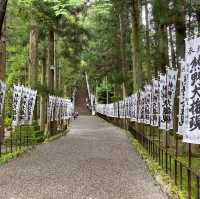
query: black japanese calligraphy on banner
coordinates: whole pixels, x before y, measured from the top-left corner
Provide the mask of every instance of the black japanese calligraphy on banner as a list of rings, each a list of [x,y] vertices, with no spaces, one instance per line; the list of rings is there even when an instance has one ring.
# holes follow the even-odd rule
[[[5,98],[6,88],[6,84],[2,81],[0,79],[0,116],[1,120],[0,121],[1,121],[4,119],[2,118],[3,116],[4,102]],[[2,125],[0,122],[0,127]]]
[[[23,87],[22,90],[22,98],[21,103],[20,118],[20,124],[25,124],[28,120],[28,114],[29,102],[30,94],[31,90],[28,88]]]
[[[177,134],[183,135],[183,134],[187,133],[188,121],[188,91],[188,80],[189,68],[185,61],[183,60],[181,60],[180,77],[180,88],[179,105],[179,115],[178,130]]]
[[[131,102],[130,97],[131,96],[127,97],[127,118],[130,118],[131,112],[130,114],[131,108]]]
[[[68,99],[66,99],[54,96],[49,96],[48,108],[47,115],[48,122],[52,121],[56,121],[61,122],[61,120],[64,120],[64,122],[69,118],[71,117],[74,110],[72,102]]]
[[[64,116],[63,117],[65,121],[71,117],[72,115],[73,110],[74,112],[73,107],[73,106],[70,100],[66,99],[64,99]]]
[[[167,69],[167,97],[166,110],[165,115],[166,113],[167,128],[166,126],[167,130],[173,129],[173,113],[174,101],[176,89],[177,77],[177,72],[178,74],[177,70],[173,69]]]
[[[143,123],[144,123],[145,115],[145,93],[143,91],[139,91],[139,96],[138,94],[139,99],[138,106],[138,122]]]
[[[60,123],[61,121],[63,118],[62,119],[63,111],[63,100],[64,99],[60,98],[60,104],[59,115],[59,119]]]
[[[36,101],[37,93],[37,91],[31,89],[29,93],[28,108],[28,120],[29,124],[32,124],[33,119],[33,115]]]
[[[151,114],[151,125],[154,126],[159,126],[159,101],[160,103],[159,98],[159,81],[154,79],[153,82],[152,95],[151,100],[152,98]]]
[[[22,94],[22,90],[23,90],[21,86],[14,85],[13,88],[13,95],[12,110],[12,126],[17,126],[19,123],[19,118],[20,106]]]
[[[56,97],[55,108],[55,120],[58,121],[59,121],[59,115],[60,109],[61,99],[58,97]]]
[[[129,98],[129,116],[132,121],[133,115],[133,96],[132,94]]]
[[[166,130],[166,125],[167,117],[166,119],[167,107],[167,87],[166,74],[164,75],[160,75],[159,87],[160,93],[159,92],[160,102],[160,109],[159,107],[160,113],[160,126],[158,126],[162,129]]]
[[[49,123],[51,120],[52,104],[53,102],[53,96],[49,96],[48,106],[47,111],[47,119]]]
[[[144,123],[146,124],[150,124],[151,120],[150,114],[151,108],[151,98],[152,86],[150,85],[146,85],[145,88],[144,104],[144,116],[145,114]]]
[[[132,117],[133,119],[132,120],[136,122],[138,118],[138,93],[137,93],[135,94],[134,94],[132,98],[133,104],[133,112],[132,110],[133,114]]]
[[[186,122],[186,127],[187,131],[184,135],[183,137],[183,141],[188,143],[199,144],[200,142],[200,138],[199,140],[200,134],[199,132],[200,128],[200,38],[192,38],[194,39],[186,40],[186,62],[189,68],[188,71],[188,100],[188,122]]]

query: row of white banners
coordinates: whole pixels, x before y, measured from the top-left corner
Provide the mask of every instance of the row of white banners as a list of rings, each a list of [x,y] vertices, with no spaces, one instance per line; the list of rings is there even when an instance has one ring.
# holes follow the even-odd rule
[[[31,89],[23,86],[15,85],[13,87],[12,114],[12,126],[16,126],[26,124],[32,124],[33,118],[33,114],[35,106],[37,94],[37,91]],[[73,105],[71,101],[67,99],[62,98],[53,96],[49,96],[48,110],[47,114],[47,118],[48,122],[53,121],[57,121],[66,120],[70,117],[71,117],[73,110]],[[0,79],[0,117],[2,121],[3,113],[4,103],[6,91],[6,84],[2,81]]]
[[[185,60],[181,60],[180,77],[178,78],[178,70],[174,69],[167,69],[166,74],[160,74],[158,79],[153,79],[151,83],[145,86],[143,90],[140,90],[136,93],[117,103],[107,104],[97,104],[96,111],[102,114],[112,117],[124,117],[131,118],[132,121],[148,124],[157,127],[166,131],[173,129],[173,118],[177,116],[174,115],[174,101],[177,85],[177,79],[180,80],[179,101],[179,113],[178,117],[179,121],[177,134],[183,135],[183,142],[195,144],[200,144],[200,38],[195,36],[194,38],[186,39],[186,47]]]
[[[73,103],[72,104],[71,100],[58,97],[54,96],[49,96],[48,111],[47,118],[48,116],[48,122],[51,121],[56,121],[58,122],[62,120],[66,120],[71,117],[74,110]]]

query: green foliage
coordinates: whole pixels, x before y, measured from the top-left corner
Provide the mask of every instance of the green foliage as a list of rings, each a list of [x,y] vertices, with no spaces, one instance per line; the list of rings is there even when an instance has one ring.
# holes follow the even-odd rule
[[[26,152],[29,148],[23,148],[23,149],[15,151],[12,153],[3,154],[0,158],[0,165],[2,165],[19,156],[20,155],[21,155]]]
[[[131,56],[131,34],[130,19],[128,15],[130,7],[129,1],[125,0],[124,2],[112,0],[97,0],[99,1],[94,1],[88,10],[87,14],[83,22],[84,26],[89,32],[89,39],[88,44],[84,50],[82,54],[82,58],[87,64],[86,70],[88,73],[92,82],[95,83],[95,81],[101,82],[107,75],[109,81],[116,90],[116,94],[120,97],[122,93],[121,88],[122,83],[125,82],[128,86],[132,80],[131,72],[129,72],[131,68],[132,63]],[[126,49],[125,54],[127,65],[125,69],[126,75],[124,76],[122,72],[122,63],[120,46],[119,23],[119,15],[123,16],[124,45]],[[129,93],[132,87],[127,87]]]
[[[108,103],[110,103],[112,102],[113,93],[113,89],[111,84],[105,85],[107,84],[102,84],[98,87],[97,88],[98,102],[104,104],[106,104],[107,102],[107,93],[108,95]]]
[[[17,127],[13,133],[12,131],[12,136],[13,142],[15,145],[22,146],[26,146],[27,144],[31,145],[33,144],[42,143],[44,141],[45,137],[44,132],[43,132],[39,130],[39,126],[33,124],[32,126],[25,126]],[[7,137],[9,138],[6,138],[5,143],[8,146],[10,146],[11,142],[11,140],[10,142],[11,137]]]
[[[146,162],[149,169],[149,170],[152,174],[158,181],[161,186],[164,187],[168,194],[172,197],[177,197],[181,199],[187,198],[186,197],[186,193],[184,190],[182,191],[175,185],[174,184],[173,180],[171,179],[169,175],[168,175],[163,171],[162,167],[160,167],[158,163],[153,160],[148,154],[147,152],[143,147],[138,141],[134,139],[130,133],[127,133],[130,140],[131,140],[132,144],[136,150]]]
[[[12,121],[10,117],[6,116],[4,120],[4,124],[6,128],[7,127],[11,126],[11,123]]]

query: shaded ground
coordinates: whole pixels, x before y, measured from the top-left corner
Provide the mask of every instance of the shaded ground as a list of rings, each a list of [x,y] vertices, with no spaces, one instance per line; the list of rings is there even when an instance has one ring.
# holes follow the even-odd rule
[[[167,198],[162,192],[159,187],[148,173],[144,162],[141,160],[133,149],[126,136],[121,130],[95,117],[86,116],[82,116],[75,122],[71,131],[68,135],[45,145],[36,146],[36,149],[1,167],[0,168],[0,198],[3,199],[55,199],[163,199]]]

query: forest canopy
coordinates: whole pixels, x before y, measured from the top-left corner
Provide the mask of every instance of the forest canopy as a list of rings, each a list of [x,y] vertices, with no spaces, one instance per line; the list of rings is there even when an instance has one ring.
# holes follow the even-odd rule
[[[199,34],[200,26],[200,6],[198,1],[178,0],[125,0],[121,1],[115,0],[10,0],[6,1],[1,5],[4,9],[0,19],[4,19],[1,39],[3,44],[2,49],[2,59],[6,61],[2,62],[1,71],[7,71],[1,74],[2,78],[6,80],[10,88],[14,83],[18,83],[30,86],[37,89],[41,94],[46,95],[50,93],[60,95],[72,96],[87,72],[93,93],[104,90],[106,81],[111,89],[107,90],[112,96],[111,101],[127,96],[141,88],[154,77],[156,78],[159,72],[165,72],[166,67],[178,68],[180,60],[184,55],[185,47],[184,38],[189,35]],[[103,99],[106,99],[105,92]],[[5,18],[3,17],[6,12]]]

